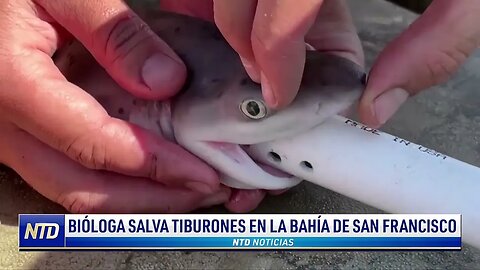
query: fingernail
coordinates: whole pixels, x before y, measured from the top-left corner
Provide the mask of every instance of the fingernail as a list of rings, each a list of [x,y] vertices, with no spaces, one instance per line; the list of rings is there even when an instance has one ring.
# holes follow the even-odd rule
[[[247,73],[252,80],[258,83],[260,83],[260,77],[259,73],[254,64],[248,60],[242,57],[240,57],[242,63]]]
[[[153,55],[145,61],[142,70],[142,76],[145,83],[152,91],[158,91],[161,89],[165,88],[165,85],[171,84],[173,78],[178,75],[179,70],[182,68],[181,64],[170,57],[162,53],[158,53]]]
[[[276,107],[278,104],[278,102],[272,89],[271,85],[266,77],[262,71],[261,76],[261,82],[262,92],[266,102],[269,105],[272,107]]]
[[[396,88],[383,93],[374,100],[374,110],[375,116],[380,125],[385,124],[387,120],[391,118],[393,115],[407,99],[409,97],[409,93],[403,89],[399,88]]]
[[[211,195],[206,198],[200,203],[201,207],[208,207],[221,204],[226,202],[229,198],[229,193],[222,191],[221,192]]]
[[[185,185],[186,188],[205,194],[211,194],[214,190],[208,185],[204,183],[200,182],[187,182]]]

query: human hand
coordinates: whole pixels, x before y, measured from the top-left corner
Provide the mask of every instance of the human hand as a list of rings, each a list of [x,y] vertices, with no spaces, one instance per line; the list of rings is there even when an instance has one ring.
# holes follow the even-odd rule
[[[225,202],[230,197],[230,190],[221,188],[217,174],[207,165],[180,147],[127,122],[112,118],[94,99],[81,89],[67,81],[53,63],[51,56],[72,35],[83,43],[118,84],[136,96],[148,99],[163,99],[174,95],[184,82],[186,70],[178,56],[143,23],[121,0],[96,1],[24,0],[5,0],[0,2],[0,152],[0,162],[12,167],[37,191],[73,212],[184,212]]]
[[[299,88],[304,68],[306,42],[315,50],[333,53],[347,58],[363,66],[364,62],[363,50],[347,6],[344,0],[284,1],[264,0],[260,1],[252,0],[234,0],[230,1],[216,0],[201,0],[197,1],[179,0],[163,0],[159,2],[164,9],[202,18],[214,21],[225,38],[241,58],[247,72],[252,80],[262,84],[262,92],[268,106],[279,109],[286,106],[294,99]]]
[[[264,0],[260,1],[248,0],[227,1],[203,0],[192,1],[186,0],[160,0],[162,9],[201,18],[215,22],[227,41],[240,56],[248,74],[253,80],[262,84],[262,91],[265,99],[269,106],[279,108],[284,107],[292,101],[298,91],[304,67],[306,42],[316,50],[325,51],[345,57],[361,65],[365,62],[362,47],[346,5],[343,0],[310,1],[276,1]],[[233,190],[232,198],[224,205],[230,210],[236,212],[243,212],[255,209],[267,194],[277,195],[286,191],[244,190]]]
[[[456,1],[442,0],[434,0],[426,11],[400,35],[389,44],[380,54],[376,60],[370,72],[366,89],[360,103],[359,111],[362,122],[373,127],[378,127],[382,125],[398,110],[402,103],[406,101],[408,97],[437,84],[444,82],[462,65],[469,56],[480,45],[480,2],[465,0]]]

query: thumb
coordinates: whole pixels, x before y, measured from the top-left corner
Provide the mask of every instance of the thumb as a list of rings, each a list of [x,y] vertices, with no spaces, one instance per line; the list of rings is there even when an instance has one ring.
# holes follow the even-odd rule
[[[478,15],[480,11],[480,1],[458,1],[436,0],[429,7],[422,16],[418,19],[404,32],[386,47],[376,60],[369,75],[366,89],[360,103],[360,118],[366,124],[376,128],[382,125],[392,116],[409,96],[429,87],[443,82],[449,78],[478,46],[480,39],[480,19]]]
[[[185,80],[186,74],[186,69],[182,61],[168,45],[163,41],[121,0],[86,1],[41,0],[36,2],[42,6],[50,16],[75,36],[90,52],[120,86],[138,97],[148,99],[163,99],[171,97],[179,91]]]

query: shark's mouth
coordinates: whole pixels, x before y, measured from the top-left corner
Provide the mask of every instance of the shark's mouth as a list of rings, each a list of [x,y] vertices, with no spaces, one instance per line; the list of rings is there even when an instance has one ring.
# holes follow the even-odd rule
[[[289,178],[294,176],[271,166],[267,164],[263,163],[259,161],[255,161],[257,165],[265,171],[273,176],[285,178]]]
[[[240,188],[253,188],[260,187],[266,189],[282,189],[298,184],[301,180],[294,176],[276,168],[264,162],[254,158],[248,154],[249,145],[240,145],[231,143],[219,142],[204,142],[207,148],[204,149],[222,159],[210,160],[211,165],[224,174],[224,182],[230,186]]]
[[[273,176],[277,177],[288,178],[293,177],[292,175],[278,169],[270,165],[258,160],[251,157],[246,150],[251,146],[249,145],[240,145],[231,143],[221,142],[207,142],[211,147],[216,149],[224,153],[226,157],[228,157],[237,163],[241,163],[245,160],[245,155],[249,157],[255,164],[265,172]]]
[[[227,142],[203,141],[197,141],[190,136],[179,136],[172,123],[172,103],[168,101],[156,102],[148,106],[143,106],[130,115],[129,121],[146,127],[150,127],[165,138],[182,146],[193,154],[206,162],[220,173],[222,179],[225,184],[235,188],[250,189],[266,189],[275,190],[293,186],[299,183],[299,179],[260,160],[253,157],[248,154],[249,145],[243,145]]]

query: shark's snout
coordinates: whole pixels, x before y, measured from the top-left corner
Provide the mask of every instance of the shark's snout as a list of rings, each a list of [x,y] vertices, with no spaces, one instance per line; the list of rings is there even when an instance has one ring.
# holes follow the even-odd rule
[[[252,159],[245,150],[246,145],[262,143],[300,134],[320,124],[329,117],[345,110],[358,99],[364,87],[363,71],[359,66],[342,57],[316,52],[308,52],[302,82],[297,96],[290,105],[277,112],[266,107],[262,97],[260,85],[251,81],[245,71],[238,56],[221,36],[211,34],[219,32],[212,23],[180,15],[159,12],[147,21],[155,32],[170,45],[185,62],[191,75],[181,94],[169,101],[158,102],[139,100],[117,85],[89,54],[85,49],[66,49],[68,53],[60,54],[55,61],[67,78],[87,91],[103,105],[110,115],[132,122],[178,143],[219,171],[225,184],[238,188],[284,189],[298,184],[301,180],[259,163]],[[67,58],[75,63],[72,65],[62,65]]]

